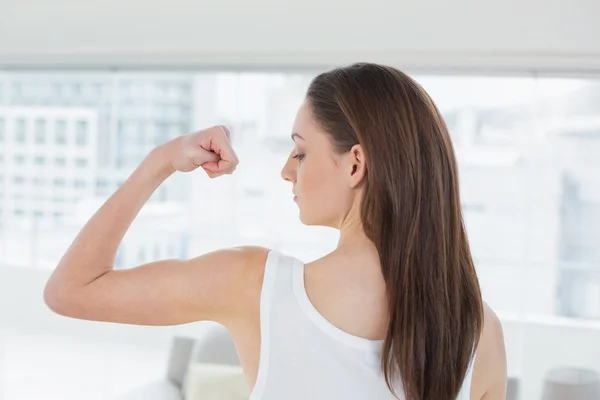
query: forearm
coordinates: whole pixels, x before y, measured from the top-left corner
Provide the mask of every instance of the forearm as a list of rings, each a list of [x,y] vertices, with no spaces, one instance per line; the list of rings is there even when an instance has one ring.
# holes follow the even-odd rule
[[[143,206],[161,183],[174,172],[165,161],[159,148],[151,152],[135,170],[124,183],[101,207],[84,226],[60,261],[48,283],[47,288],[59,286],[63,295],[67,292],[81,288],[107,272],[113,269],[116,253],[123,238]]]

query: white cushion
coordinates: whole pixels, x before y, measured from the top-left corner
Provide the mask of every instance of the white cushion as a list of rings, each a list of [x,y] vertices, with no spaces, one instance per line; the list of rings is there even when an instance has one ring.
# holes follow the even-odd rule
[[[186,379],[184,396],[185,400],[248,400],[251,391],[243,373],[241,366],[203,363],[194,363],[190,364]]]
[[[166,381],[159,381],[153,382],[143,385],[117,397],[118,400],[182,400],[182,395],[179,389],[173,384],[165,380]]]

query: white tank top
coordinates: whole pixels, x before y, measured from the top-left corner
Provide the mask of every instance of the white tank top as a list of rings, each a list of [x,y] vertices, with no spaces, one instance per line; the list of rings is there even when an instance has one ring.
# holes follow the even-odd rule
[[[319,313],[309,300],[304,285],[304,263],[294,258],[271,249],[267,258],[260,301],[261,347],[257,379],[249,400],[334,400],[338,399],[351,400],[396,400],[387,387],[380,367],[381,341],[370,340],[352,335],[334,326]],[[471,363],[457,400],[469,400],[473,363]],[[400,399],[404,398],[400,386],[396,391]]]

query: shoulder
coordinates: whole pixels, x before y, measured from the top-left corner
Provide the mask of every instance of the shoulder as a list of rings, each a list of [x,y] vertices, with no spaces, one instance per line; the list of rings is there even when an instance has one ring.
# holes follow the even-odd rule
[[[222,250],[222,251],[226,253],[231,257],[236,259],[236,260],[241,266],[248,267],[255,267],[260,265],[264,263],[271,249],[265,247],[259,246],[240,246]]]
[[[207,256],[213,258],[213,265],[220,269],[229,282],[233,284],[248,284],[259,278],[261,279],[264,272],[264,268],[270,249],[259,246],[239,246],[215,251],[195,259],[198,266],[203,265],[203,258]]]
[[[266,261],[271,250],[260,246],[240,246],[216,250],[187,261],[193,272],[188,278],[194,281],[199,293],[203,292],[202,303],[211,303],[215,311],[215,321],[222,323],[237,319],[250,311],[258,308]]]
[[[476,352],[471,393],[471,399],[476,400],[483,399],[487,400],[504,399],[507,375],[506,368],[506,356],[503,330],[501,322],[497,315],[488,304],[483,302],[484,316],[484,321],[479,343]]]

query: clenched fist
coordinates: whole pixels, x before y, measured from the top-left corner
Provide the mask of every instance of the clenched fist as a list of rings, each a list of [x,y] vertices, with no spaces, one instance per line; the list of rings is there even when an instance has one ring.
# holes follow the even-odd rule
[[[175,171],[188,172],[195,170],[200,167],[204,169],[210,178],[214,178],[224,174],[231,174],[239,163],[239,161],[231,145],[229,129],[221,125],[217,125],[210,128],[178,137],[167,142],[160,146],[163,153],[167,159],[171,168]]]

